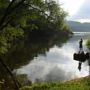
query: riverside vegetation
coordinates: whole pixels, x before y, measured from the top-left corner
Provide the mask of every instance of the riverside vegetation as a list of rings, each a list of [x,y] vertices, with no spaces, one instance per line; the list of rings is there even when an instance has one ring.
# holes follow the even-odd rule
[[[26,86],[18,90],[90,90],[90,76],[88,76],[86,77],[80,78],[73,80],[65,82],[60,83],[58,82],[43,83],[38,84],[31,86]]]
[[[35,1],[37,0],[18,0],[20,1],[14,0],[0,0],[0,54],[4,54],[4,53],[8,52],[8,51],[12,45],[14,45],[19,39],[19,41],[24,38],[26,38],[33,32],[40,34],[36,36],[42,35],[42,36],[46,34],[46,35],[50,36],[54,36],[52,35],[57,33],[54,33],[54,31],[58,31],[66,33],[69,33],[70,31],[68,27],[64,22],[65,22],[65,18],[67,15],[67,14],[56,2],[52,0],[48,1],[41,0]]]
[[[12,85],[9,86],[8,84],[4,85],[4,82],[11,81],[8,79],[6,79],[6,76],[3,80],[1,75],[2,73],[4,77],[3,69],[3,67],[8,74],[9,72],[9,79],[11,75],[12,80],[11,84],[14,81],[15,86],[11,88],[19,89],[17,88],[21,87],[20,83],[19,85],[15,77],[13,76],[12,71],[13,70],[10,65],[14,66],[13,65],[16,63],[12,64],[9,64],[9,59],[2,58],[4,57],[2,56],[6,56],[11,54],[11,52],[15,52],[15,51],[18,46],[19,49],[17,50],[21,50],[23,45],[23,41],[27,42],[27,41],[31,42],[32,39],[37,40],[37,38],[40,39],[47,41],[51,39],[51,38],[54,40],[60,39],[66,37],[66,38],[70,36],[72,33],[69,28],[65,23],[65,18],[67,15],[67,13],[53,0],[0,0],[0,64],[2,65],[2,69],[0,71],[0,88],[3,89],[3,88],[6,89],[10,90]],[[17,63],[17,59],[15,60],[14,58],[16,57],[13,57],[11,63],[14,59]],[[7,64],[6,62],[7,60]]]
[[[89,50],[90,50],[90,37],[89,37],[86,44]]]

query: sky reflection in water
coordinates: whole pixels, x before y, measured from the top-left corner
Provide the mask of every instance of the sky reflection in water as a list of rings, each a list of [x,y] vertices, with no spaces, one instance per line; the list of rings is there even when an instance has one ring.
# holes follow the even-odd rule
[[[77,51],[78,51],[78,43],[81,37],[84,39],[84,45],[85,45],[85,42],[87,41],[85,41],[88,36],[89,35],[83,35],[85,34],[81,35],[77,34],[75,35],[65,44],[61,47],[53,46],[55,47],[51,48],[49,52],[47,52],[46,56],[39,55],[37,58],[35,56],[34,60],[31,61],[28,65],[24,66],[19,69],[15,70],[17,74],[27,74],[28,79],[32,81],[32,83],[33,83],[37,82],[38,79],[38,82],[43,82],[56,81],[64,81],[72,79],[79,77],[86,76],[88,75],[88,69],[87,62],[86,62],[82,64],[82,69],[80,73],[77,68],[78,66],[78,61],[73,60],[73,53]],[[84,47],[84,50],[87,50],[85,46]]]

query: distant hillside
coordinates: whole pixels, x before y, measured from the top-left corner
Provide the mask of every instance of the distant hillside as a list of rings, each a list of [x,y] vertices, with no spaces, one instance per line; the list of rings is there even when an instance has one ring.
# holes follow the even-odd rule
[[[69,21],[68,20],[67,25],[69,25],[69,26],[73,32],[90,32],[90,23],[82,23],[73,21]]]

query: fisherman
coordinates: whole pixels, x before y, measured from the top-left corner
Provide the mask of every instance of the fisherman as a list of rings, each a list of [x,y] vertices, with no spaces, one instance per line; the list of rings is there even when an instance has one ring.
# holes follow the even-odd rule
[[[83,42],[82,37],[80,41],[79,42],[79,47],[81,52],[83,49],[83,44],[82,46]]]
[[[79,71],[81,71],[82,61],[84,61],[84,57],[83,44],[83,39],[81,37],[81,40],[79,42],[79,48],[80,50],[78,54],[79,54],[79,62],[78,67]]]
[[[88,60],[89,70],[89,76],[90,74],[90,53],[89,52],[85,53],[83,50],[83,39],[81,38],[79,42],[79,48],[80,50],[76,53],[74,53],[73,58],[74,60],[79,61],[78,66],[79,71],[81,71],[81,70],[82,66],[81,68],[83,61],[84,63],[87,59]]]

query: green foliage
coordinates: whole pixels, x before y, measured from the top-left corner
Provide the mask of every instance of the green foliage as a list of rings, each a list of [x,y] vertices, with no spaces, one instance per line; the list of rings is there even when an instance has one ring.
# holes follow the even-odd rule
[[[5,28],[4,27],[3,31],[0,32],[0,54],[2,54],[6,53],[11,46],[15,41],[17,41],[18,38],[23,37],[24,31],[20,28],[17,26],[18,27],[13,27],[9,26]]]
[[[0,55],[3,56],[2,54],[4,54],[4,56],[10,54],[13,56],[11,61],[12,62],[11,66],[13,66],[15,65],[14,60],[16,63],[18,62],[23,62],[23,59],[20,60],[20,58],[23,58],[26,60],[25,56],[29,58],[28,60],[30,60],[30,56],[33,59],[34,56],[36,56],[41,53],[45,54],[45,51],[50,49],[48,47],[46,48],[47,45],[48,43],[50,48],[52,46],[55,44],[52,41],[49,43],[50,38],[53,38],[54,41],[57,41],[55,37],[56,37],[56,33],[53,33],[57,31],[58,36],[60,36],[59,33],[63,33],[62,31],[58,33],[58,30],[64,30],[66,26],[65,27],[64,21],[67,14],[67,13],[63,11],[63,9],[57,5],[55,1],[52,1],[46,2],[43,0],[0,0]],[[28,48],[24,47],[24,44],[22,39],[26,40],[25,41],[26,44],[27,40],[29,43],[31,39],[29,38],[32,38],[31,32],[35,32],[36,33],[34,37],[39,36],[39,39],[42,39],[42,42],[44,39],[42,38],[46,37],[47,44],[41,45],[41,41],[39,45],[35,44],[31,44],[31,43],[28,45]],[[26,76],[23,75],[22,77],[17,77],[20,81],[21,83],[22,81],[22,79],[26,79]],[[15,57],[14,54],[15,56],[15,51],[13,50],[16,50],[21,57],[16,55]],[[7,58],[6,59],[9,65],[8,59],[9,60],[11,59]],[[43,88],[46,88],[47,86],[42,85]],[[30,52],[27,54],[28,50]],[[34,55],[30,53],[32,53],[33,51]],[[28,87],[26,87],[27,89],[25,90],[28,90]],[[13,52],[13,54],[11,53],[9,52]],[[30,39],[28,40],[25,39]],[[36,40],[35,42],[37,43]],[[30,45],[31,45],[31,49],[30,46]],[[11,49],[12,47],[12,51]],[[25,60],[25,64],[26,62]],[[24,83],[26,83],[25,81]],[[22,50],[23,49],[25,50]],[[30,87],[29,88],[30,90]]]
[[[7,7],[9,3],[9,0],[0,0],[0,20],[4,14],[4,12]]]
[[[1,89],[5,82],[6,81],[2,80],[0,82],[0,90],[3,90]]]
[[[20,74],[22,75],[17,75],[16,77],[18,81],[21,85],[22,86],[27,85],[31,85],[31,82],[27,79],[27,75],[25,74]]]
[[[29,86],[26,86],[20,89],[21,90],[31,90],[33,89]]]
[[[78,80],[80,79],[66,82],[62,82],[62,83],[57,82],[43,83],[34,85],[29,87],[30,86],[26,86],[18,90],[90,90],[90,85],[89,87],[90,83],[90,77],[87,78],[87,77],[83,79]]]
[[[86,43],[86,45],[90,51],[90,37],[89,37]]]
[[[47,2],[43,0],[21,0],[17,1],[13,0],[12,1],[8,0],[0,0],[0,53],[3,54],[7,52],[8,52],[8,50],[13,44],[14,43],[18,40],[19,40],[19,38],[24,36],[27,37],[28,37],[29,34],[28,33],[33,30],[34,31],[36,30],[41,31],[39,30],[43,31],[45,31],[41,33],[45,33],[46,30],[50,30],[51,34],[53,32],[51,31],[60,30],[64,30],[68,31],[70,29],[65,27],[67,27],[64,22],[65,22],[65,18],[67,15],[67,14],[55,1],[51,0],[47,1]]]
[[[37,0],[39,1],[35,0],[25,0],[25,4],[24,1],[20,6],[19,4],[19,7],[18,5],[19,3],[20,2],[16,2],[13,4],[12,5],[9,10],[8,13],[6,10],[7,16],[6,14],[6,18],[4,22],[4,25],[8,24],[6,23],[13,25],[11,26],[15,26],[19,25],[23,27],[26,25],[27,25],[27,21],[29,21],[33,20],[34,22],[39,21],[41,20],[42,24],[44,20],[45,22],[46,20],[45,24],[49,25],[47,24],[51,25],[51,22],[54,26],[55,27],[56,25],[56,29],[62,29],[60,28],[64,26],[63,23],[64,25],[64,20],[67,15],[68,14],[64,11],[63,10],[55,1],[50,1],[46,2],[42,0]],[[9,2],[9,0],[7,5],[5,1],[3,4],[5,5],[2,7],[6,8],[11,2]],[[1,10],[6,11],[2,8],[1,6]],[[15,6],[17,6],[18,6],[16,9]],[[2,12],[1,16],[3,14]],[[20,0],[22,1],[24,0]],[[34,24],[36,23],[32,23]]]

